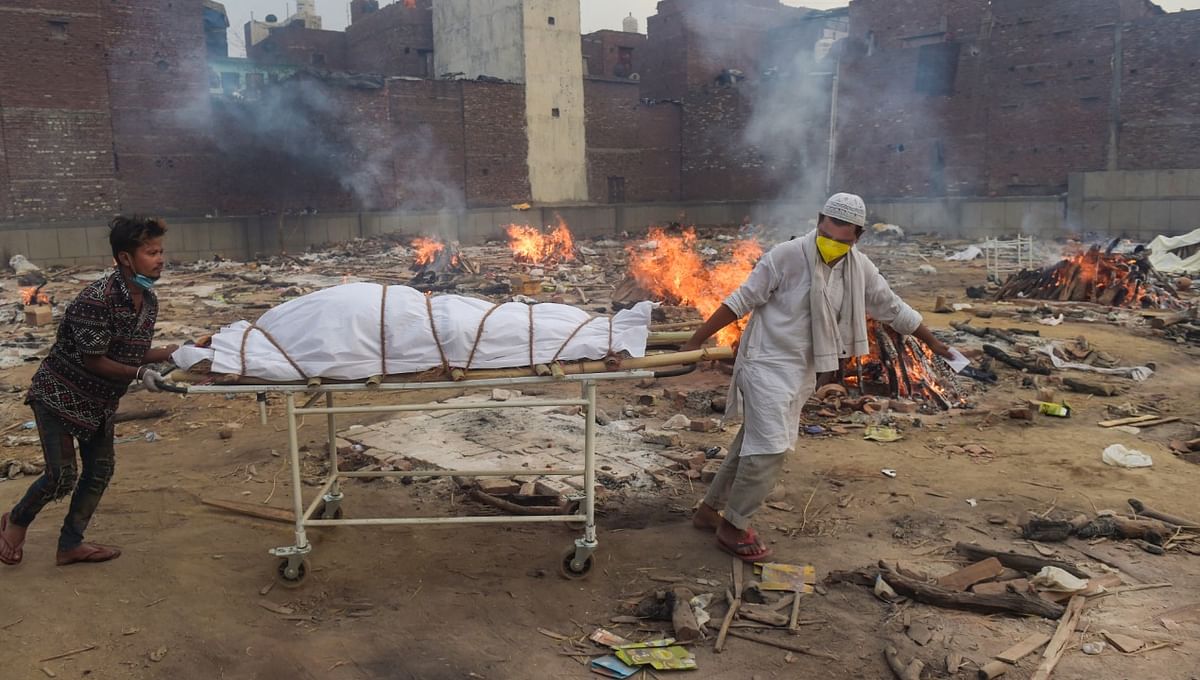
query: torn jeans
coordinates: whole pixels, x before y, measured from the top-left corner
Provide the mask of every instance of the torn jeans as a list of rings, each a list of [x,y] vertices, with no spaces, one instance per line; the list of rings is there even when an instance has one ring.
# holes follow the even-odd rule
[[[24,496],[11,511],[10,519],[15,525],[27,527],[50,501],[71,496],[69,508],[61,530],[58,546],[59,551],[69,550],[82,544],[84,533],[114,472],[115,460],[113,425],[111,419],[105,422],[89,440],[79,440],[79,458],[82,464],[81,471],[77,468],[75,440],[55,414],[37,402],[31,402],[45,459],[45,471],[30,487]]]

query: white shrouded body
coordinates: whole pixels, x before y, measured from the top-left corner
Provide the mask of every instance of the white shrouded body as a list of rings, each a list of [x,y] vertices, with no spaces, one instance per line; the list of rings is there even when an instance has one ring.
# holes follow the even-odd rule
[[[254,326],[244,321],[227,326],[214,336],[211,348],[182,347],[172,357],[177,365],[186,369],[205,359],[212,362],[212,372],[283,382],[313,377],[342,380],[357,380],[383,374],[407,374],[443,367],[478,369],[531,366],[531,319],[532,323],[532,364],[604,358],[607,354],[623,352],[634,357],[645,356],[652,304],[646,301],[610,317],[594,317],[575,307],[558,304],[495,303],[479,299],[453,295],[431,297],[406,286],[388,286],[385,303],[382,285],[371,283],[351,283],[322,290],[287,302],[264,313]],[[302,376],[291,362],[304,371]],[[383,329],[381,346],[381,305]],[[265,335],[269,334],[283,351]]]

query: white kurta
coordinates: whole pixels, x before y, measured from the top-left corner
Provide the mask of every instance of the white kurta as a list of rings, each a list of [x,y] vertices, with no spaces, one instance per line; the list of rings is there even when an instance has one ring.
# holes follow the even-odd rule
[[[812,267],[825,265],[821,261],[808,262],[802,253],[803,240],[815,241],[816,231],[779,245],[764,255],[745,282],[723,302],[739,317],[752,313],[741,339],[732,383],[727,416],[737,415],[740,392],[745,432],[740,455],[776,454],[792,449],[797,441],[801,409],[815,388],[816,374],[812,368],[813,356],[810,294],[812,287]],[[903,334],[912,334],[922,322],[922,317],[894,293],[875,265],[864,254],[852,252],[863,269],[865,283],[864,302],[867,314]],[[833,309],[841,309],[843,296],[850,293],[843,259],[832,269],[825,292]]]

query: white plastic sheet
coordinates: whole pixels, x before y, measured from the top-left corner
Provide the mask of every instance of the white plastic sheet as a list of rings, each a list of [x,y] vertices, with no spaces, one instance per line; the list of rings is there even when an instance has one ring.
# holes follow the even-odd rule
[[[1200,251],[1184,259],[1172,251],[1200,245],[1200,228],[1187,234],[1175,237],[1161,236],[1156,237],[1147,247],[1151,250],[1150,261],[1156,270],[1170,274],[1185,275],[1193,275],[1200,274]]]
[[[645,301],[612,317],[594,317],[570,305],[505,303],[498,306],[480,299],[451,295],[435,296],[427,303],[425,294],[405,286],[388,286],[385,304],[382,285],[371,283],[351,283],[322,290],[281,304],[262,315],[256,324],[265,334],[243,321],[227,326],[214,336],[211,348],[182,347],[172,357],[178,367],[188,368],[209,359],[214,373],[241,375],[272,381],[292,381],[310,377],[358,381],[375,375],[415,373],[443,366],[442,352],[449,367],[479,369],[530,366],[532,322],[532,364],[602,358],[612,352],[644,357],[652,305]],[[304,372],[300,375],[287,356]],[[381,345],[381,305],[383,330]],[[283,349],[278,349],[266,333]]]

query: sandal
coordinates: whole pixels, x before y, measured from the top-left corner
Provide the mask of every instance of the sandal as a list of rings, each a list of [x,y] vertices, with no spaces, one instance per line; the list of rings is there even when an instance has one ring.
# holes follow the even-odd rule
[[[98,544],[83,543],[67,551],[58,551],[56,561],[58,566],[63,566],[75,563],[98,563],[115,559],[121,555],[121,550],[115,547]]]
[[[14,545],[4,538],[3,534],[8,528],[10,513],[6,513],[0,517],[0,563],[11,566],[19,564],[23,558],[23,547],[24,539],[19,543]],[[6,553],[10,557],[5,557]]]
[[[754,529],[746,529],[744,540],[732,545],[726,543],[718,537],[717,542],[719,547],[726,552],[747,563],[759,562],[771,556],[773,552],[770,548],[760,544]],[[746,552],[749,550],[754,552]]]

